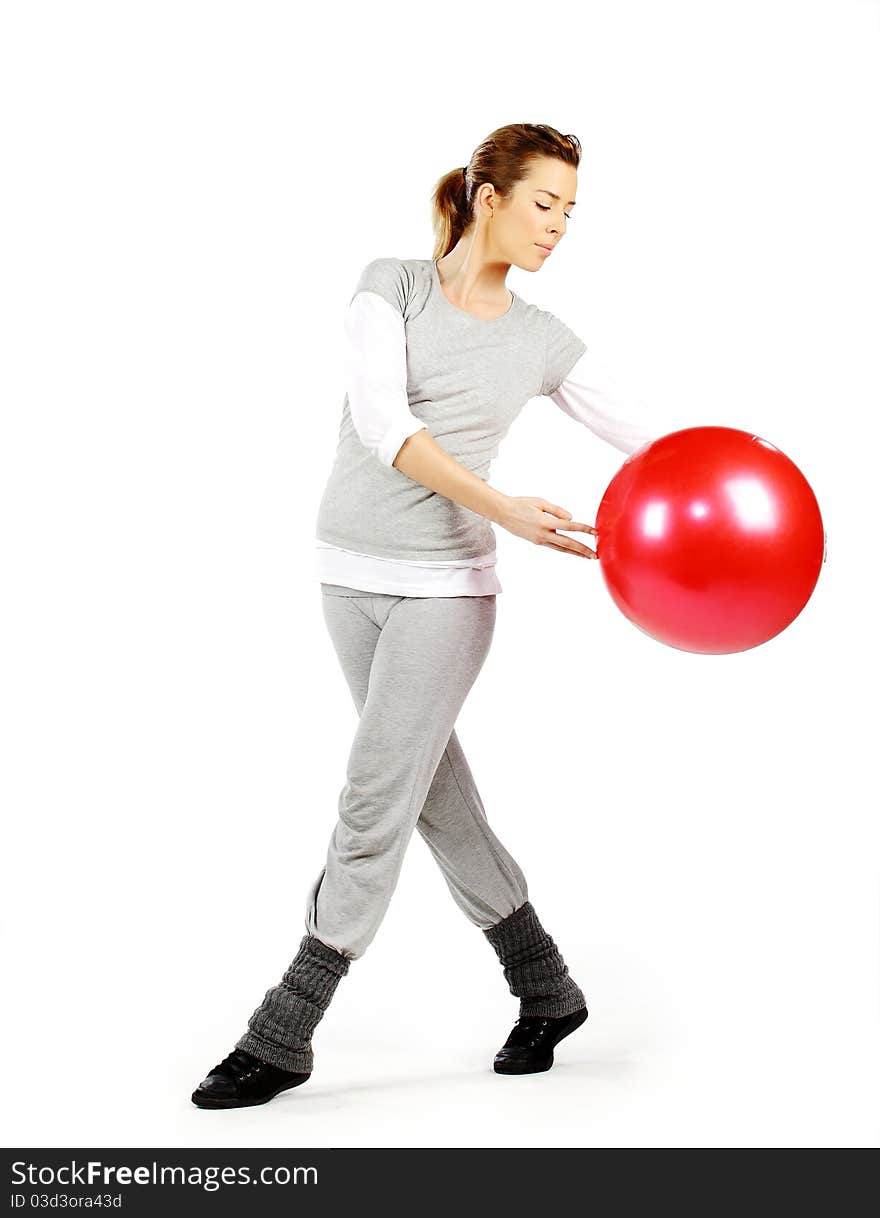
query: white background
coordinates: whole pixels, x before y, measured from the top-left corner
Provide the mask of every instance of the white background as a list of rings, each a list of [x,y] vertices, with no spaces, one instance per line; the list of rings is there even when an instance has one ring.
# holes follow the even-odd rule
[[[3,703],[5,849],[3,871],[3,1139],[6,1146],[826,1147],[875,1145],[880,1021],[875,500],[878,433],[880,15],[869,0],[488,5],[151,3],[5,4],[0,32],[3,124]],[[357,716],[323,622],[312,544],[318,502],[333,459],[344,391],[340,354],[344,311],[364,264],[376,256],[431,257],[430,190],[496,126],[545,121],[582,140],[575,218],[558,253],[535,274],[512,268],[509,286],[565,321],[666,418],[752,429],[795,460],[818,495],[829,552],[812,600],[771,643],[733,656],[696,656],[655,643],[614,609],[598,565],[532,545],[497,528],[501,585],[495,643],[457,725],[492,824],[527,873],[532,903],[586,993],[591,1017],[542,1076],[497,1077],[490,1064],[518,1012],[491,947],[455,906],[423,842],[415,834],[386,919],[365,957],[353,963],[317,1033],[310,1082],[263,1107],[222,1113],[196,1110],[189,1093],[233,1044],[300,944],[307,888],[323,864]],[[589,523],[623,456],[540,397],[527,405],[493,465],[491,482],[508,493],[546,496]]]

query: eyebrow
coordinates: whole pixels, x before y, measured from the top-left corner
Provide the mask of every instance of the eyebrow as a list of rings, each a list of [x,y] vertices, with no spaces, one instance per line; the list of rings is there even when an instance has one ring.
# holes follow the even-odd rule
[[[561,197],[557,194],[548,190],[541,188],[536,188],[539,192],[549,194],[553,199],[559,200]],[[572,206],[576,205],[576,201],[570,200],[568,205]]]

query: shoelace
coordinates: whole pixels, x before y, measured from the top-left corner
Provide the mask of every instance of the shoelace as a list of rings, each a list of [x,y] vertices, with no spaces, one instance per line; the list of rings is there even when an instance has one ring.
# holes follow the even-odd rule
[[[528,1047],[536,1047],[549,1026],[549,1019],[532,1016],[518,1018],[506,1044]]]
[[[248,1077],[263,1068],[264,1063],[250,1056],[246,1056],[243,1051],[236,1049],[229,1053],[210,1073],[225,1073],[236,1079]]]

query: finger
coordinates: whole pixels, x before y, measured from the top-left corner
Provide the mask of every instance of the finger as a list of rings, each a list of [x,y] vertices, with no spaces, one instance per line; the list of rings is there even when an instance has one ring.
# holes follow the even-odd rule
[[[598,531],[595,527],[582,522],[570,521],[563,525],[557,527],[557,529],[567,532],[570,531],[584,531],[592,534],[598,536]]]
[[[571,513],[559,506],[542,500],[541,503],[543,510],[553,515],[567,519],[571,519]]]
[[[557,540],[549,540],[545,543],[552,548],[559,549],[569,553],[573,553],[588,558],[597,558],[597,554],[593,551],[577,542],[571,541],[554,533],[553,535]]]

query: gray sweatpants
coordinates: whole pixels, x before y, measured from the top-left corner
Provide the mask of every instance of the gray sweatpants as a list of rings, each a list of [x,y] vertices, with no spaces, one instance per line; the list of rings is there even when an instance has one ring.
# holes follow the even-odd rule
[[[359,715],[326,862],[309,891],[305,920],[307,932],[352,960],[361,956],[375,935],[391,899],[413,829],[417,827],[441,869],[455,901],[474,925],[486,930],[521,907],[529,899],[525,876],[488,825],[482,803],[453,725],[490,649],[496,617],[496,596],[416,597],[374,593],[327,583],[321,585],[325,621]]]

